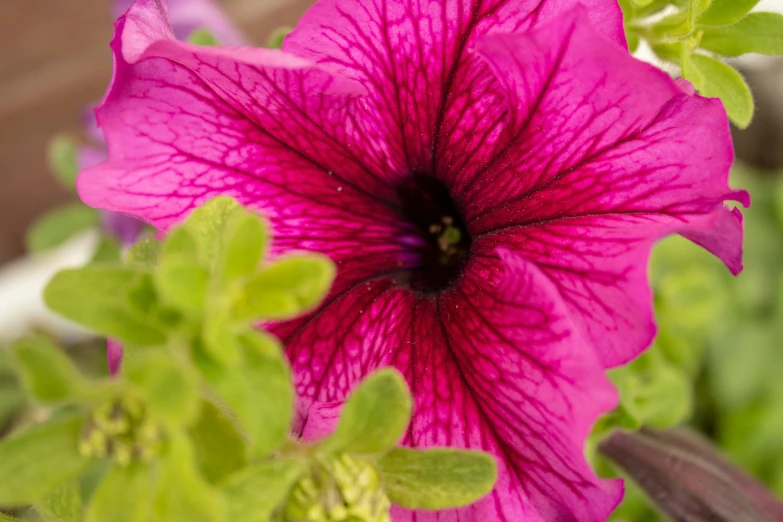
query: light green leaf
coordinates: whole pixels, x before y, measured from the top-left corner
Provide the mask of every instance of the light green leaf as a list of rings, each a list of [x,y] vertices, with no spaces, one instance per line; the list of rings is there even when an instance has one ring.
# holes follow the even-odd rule
[[[387,495],[393,503],[412,509],[438,510],[468,505],[480,499],[492,491],[497,477],[496,463],[493,457],[483,452],[453,450],[449,449],[416,450],[400,447],[390,451],[379,461],[379,465]]]
[[[196,45],[205,46],[216,46],[220,45],[220,43],[214,34],[208,30],[202,28],[194,31],[189,37],[188,42]]]
[[[264,255],[268,238],[266,225],[260,217],[245,209],[237,209],[227,221],[218,262],[217,271],[222,282],[229,283],[246,276],[255,271]]]
[[[9,506],[35,503],[60,484],[79,475],[88,466],[89,460],[81,456],[78,451],[79,439],[82,426],[82,416],[71,416],[58,418],[36,426],[14,435],[0,443],[0,505]]]
[[[251,330],[241,336],[240,340],[243,350],[244,360],[237,369],[230,370],[225,367],[203,359],[199,360],[201,371],[219,398],[234,412],[250,443],[250,457],[261,457],[278,448],[283,442],[289,432],[294,408],[294,397],[290,369],[283,353],[279,341],[265,333]]]
[[[112,466],[104,476],[90,500],[86,515],[85,522],[147,522],[150,516],[153,491],[154,487],[152,474],[147,464],[139,463],[132,463],[128,467]],[[170,486],[166,487],[164,482],[164,489],[177,489]]]
[[[181,435],[175,435],[170,441],[168,450],[161,460],[159,472],[159,483],[166,485],[176,485],[176,487],[159,487],[155,501],[155,512],[157,519],[169,522],[226,522],[226,506],[220,492],[209,485],[199,474],[195,464],[194,452],[188,439]]]
[[[39,401],[46,404],[52,404],[76,398],[85,385],[85,380],[76,367],[66,355],[47,338],[43,336],[38,336],[33,338],[24,339],[17,342],[13,348],[14,359],[22,382],[29,394]]]
[[[686,60],[686,78],[692,82],[702,96],[720,98],[724,105],[731,121],[740,128],[744,128],[748,126],[752,118],[754,110],[753,98],[749,87],[740,74],[730,66],[707,56],[698,54],[692,54]]]
[[[240,418],[248,428],[248,432],[251,442],[251,456],[256,457],[264,456],[281,445],[289,433],[294,411],[294,393],[289,365],[279,341],[270,335],[260,331],[250,331],[241,336],[240,341],[244,348],[245,361],[243,370],[247,384],[252,391],[251,398],[244,412],[240,413]]]
[[[193,236],[196,241],[202,262],[207,266],[213,266],[221,244],[225,226],[231,215],[242,207],[231,197],[219,196],[209,201],[192,212],[183,225]]]
[[[65,317],[97,332],[139,345],[155,345],[163,343],[166,338],[165,333],[138,316],[138,309],[131,304],[133,291],[146,286],[151,287],[150,276],[130,268],[107,265],[94,265],[76,269],[64,270],[55,275],[44,290],[44,299],[49,308]]]
[[[195,419],[199,409],[199,384],[197,372],[184,361],[179,361],[166,351],[160,350],[147,350],[123,361],[123,375],[140,389],[144,396],[150,415],[163,424],[173,426],[186,425]]]
[[[625,411],[641,424],[662,429],[673,427],[687,418],[692,411],[693,403],[690,377],[670,363],[659,346],[655,345],[639,358],[625,366],[610,370],[609,375],[620,391],[621,404]]]
[[[300,460],[288,458],[283,458],[264,462],[247,469],[232,477],[225,485],[223,490],[229,504],[229,520],[248,522],[269,522],[277,507],[287,499],[289,493],[297,481],[306,472],[306,464]]]
[[[174,229],[166,236],[161,248],[161,258],[172,257],[181,257],[196,258],[198,255],[198,246],[195,238],[186,228],[181,226]]]
[[[735,24],[718,27],[704,27],[700,45],[704,49],[726,56],[737,56],[752,52],[770,55],[783,54],[783,15],[777,13],[757,12],[750,14]]]
[[[48,144],[47,153],[48,166],[62,185],[71,191],[75,191],[76,179],[78,174],[77,157],[77,149],[76,142],[70,137],[66,135],[59,135],[52,139]]]
[[[73,203],[55,209],[45,214],[37,220],[27,232],[26,241],[28,250],[32,252],[42,252],[57,247],[78,233],[90,228],[96,227],[100,222],[100,217],[98,211],[79,203]]]
[[[284,41],[285,37],[293,31],[293,28],[285,26],[284,27],[280,27],[274,30],[268,38],[267,41],[266,47],[274,49],[281,49]]]
[[[730,24],[739,20],[749,12],[760,0],[712,0],[707,10],[703,12],[697,21],[701,25],[717,26]]]
[[[238,344],[237,335],[235,328],[228,316],[228,311],[224,309],[219,309],[210,313],[204,318],[203,333],[204,349],[213,359],[221,364],[228,366],[236,366],[240,361],[241,357],[240,348]]]
[[[83,518],[83,509],[79,483],[76,479],[63,483],[56,487],[42,500],[35,504],[35,508],[47,521],[68,522],[82,522]]]
[[[106,234],[101,234],[99,238],[99,242],[93,255],[90,263],[120,263],[122,259],[122,250],[117,240],[113,237]]]
[[[270,267],[265,269],[250,280],[235,305],[235,313],[238,319],[249,320],[267,319],[272,320],[282,320],[291,318],[309,311],[320,303],[328,291],[334,279],[336,269],[332,261],[327,257],[318,253],[288,255],[280,258]]]
[[[161,243],[151,237],[144,237],[132,246],[128,251],[125,257],[125,263],[130,267],[142,269],[152,269],[157,265],[161,252]]]
[[[212,483],[218,483],[231,474],[247,466],[247,444],[238,431],[235,422],[227,417],[226,413],[209,401],[202,401],[198,418],[189,431],[190,436],[193,443],[197,462],[203,476]]]
[[[334,433],[323,442],[323,450],[330,452],[346,452],[354,454],[372,454],[385,452],[397,444],[408,426],[412,410],[412,402],[409,390],[404,378],[399,372],[391,368],[385,368],[376,372],[362,382],[351,394],[346,402],[337,428]]]
[[[199,314],[203,312],[207,297],[209,274],[195,259],[182,257],[171,258],[164,255],[159,267],[155,274],[156,287],[163,302],[184,312]]]

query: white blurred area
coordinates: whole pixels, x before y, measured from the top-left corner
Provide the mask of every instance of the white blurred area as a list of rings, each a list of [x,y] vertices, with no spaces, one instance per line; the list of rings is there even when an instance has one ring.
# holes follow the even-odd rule
[[[0,343],[10,341],[34,330],[41,330],[55,335],[65,342],[77,341],[87,338],[89,334],[83,330],[59,318],[47,310],[42,301],[42,292],[48,280],[57,272],[62,269],[81,265],[87,262],[95,247],[97,237],[96,233],[87,233],[73,239],[59,248],[44,254],[31,255],[0,267]],[[747,68],[761,68],[766,66],[771,58],[757,55],[749,55],[735,60],[740,65]],[[258,15],[258,10],[268,12],[275,6],[283,5],[287,0],[260,0],[256,2],[248,2],[243,5],[254,6],[252,14]],[[783,13],[783,0],[761,0],[754,10],[761,11],[772,11]],[[640,59],[655,62],[655,58],[648,49],[642,49],[636,54]],[[241,15],[250,15],[249,11]]]

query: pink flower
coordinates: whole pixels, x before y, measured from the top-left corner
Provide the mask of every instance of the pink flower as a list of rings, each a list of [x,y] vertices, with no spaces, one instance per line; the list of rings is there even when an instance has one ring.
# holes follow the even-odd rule
[[[273,223],[277,250],[304,249],[326,252],[339,264],[339,275],[329,299],[314,315],[274,327],[286,344],[296,375],[305,435],[323,433],[352,386],[375,367],[392,364],[406,374],[415,396],[416,412],[404,444],[480,448],[497,455],[501,475],[494,493],[471,507],[435,514],[395,511],[397,521],[595,521],[604,520],[623,495],[620,482],[598,480],[583,458],[583,442],[596,418],[616,405],[616,395],[603,370],[630,360],[647,347],[655,333],[646,268],[651,246],[665,234],[682,233],[720,256],[734,273],[741,269],[741,214],[724,208],[724,199],[747,201],[747,194],[726,187],[733,156],[728,125],[721,103],[683,92],[665,73],[632,59],[625,50],[620,10],[612,0],[548,0],[322,0],[314,5],[279,51],[247,48],[199,48],[174,40],[159,0],[139,0],[117,26],[114,78],[97,116],[108,139],[111,160],[80,175],[80,194],[88,204],[136,216],[165,230],[206,199],[224,193],[264,213]]]

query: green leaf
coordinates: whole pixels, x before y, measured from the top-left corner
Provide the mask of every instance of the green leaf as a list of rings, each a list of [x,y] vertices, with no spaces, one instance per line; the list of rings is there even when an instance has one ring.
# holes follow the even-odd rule
[[[777,13],[758,12],[750,14],[735,24],[718,27],[704,27],[700,45],[704,49],[726,56],[732,57],[752,52],[770,55],[783,54],[783,15]]]
[[[209,279],[209,274],[196,260],[182,257],[172,258],[164,256],[155,275],[156,288],[163,302],[185,312],[196,314],[203,312],[206,303]]]
[[[83,518],[83,509],[79,483],[76,479],[63,483],[56,487],[42,500],[35,504],[35,508],[47,521],[68,522],[82,522]]]
[[[90,263],[117,263],[121,262],[122,256],[122,250],[117,240],[111,236],[102,233],[99,238],[99,242],[93,255]]]
[[[52,404],[72,399],[78,395],[85,385],[84,379],[77,368],[65,354],[48,339],[42,335],[32,338],[24,339],[17,342],[13,349],[14,358],[22,382],[29,394],[39,401],[46,404]]]
[[[218,483],[231,474],[247,466],[247,445],[238,431],[234,421],[228,418],[225,412],[209,401],[202,401],[198,418],[189,431],[190,436],[193,443],[197,462],[203,476],[212,483]]]
[[[289,365],[278,340],[265,333],[251,330],[241,336],[240,341],[243,349],[244,361],[238,368],[229,370],[224,367],[205,360],[200,360],[200,368],[206,379],[221,400],[232,409],[249,440],[251,457],[261,457],[278,448],[283,442],[289,433],[294,407],[294,396]]]
[[[216,46],[220,45],[220,43],[214,34],[208,30],[202,28],[194,31],[189,37],[188,42],[196,45],[205,46]]]
[[[228,311],[224,309],[219,309],[209,313],[204,319],[202,335],[203,337],[205,351],[216,361],[227,366],[235,366],[240,362],[241,352],[237,338],[237,334],[233,325],[228,316]]]
[[[221,196],[210,200],[192,212],[183,225],[193,236],[197,244],[202,262],[207,266],[213,266],[221,244],[225,226],[231,215],[242,207],[236,201],[229,197]]]
[[[268,522],[279,505],[287,499],[289,493],[297,481],[306,472],[306,464],[300,460],[288,458],[283,458],[264,462],[249,468],[232,477],[225,485],[223,490],[229,504],[229,520],[248,522]]]
[[[346,402],[337,428],[334,433],[323,442],[323,450],[331,452],[348,452],[354,454],[372,454],[385,452],[397,444],[408,426],[412,410],[412,400],[405,380],[399,372],[390,368],[385,368],[376,372],[362,382],[351,394]]]
[[[26,239],[27,249],[32,252],[42,252],[57,247],[81,231],[95,227],[100,223],[100,217],[98,211],[79,203],[74,203],[59,207],[45,214],[34,223],[27,233]]]
[[[141,463],[132,463],[127,467],[111,466],[100,482],[89,503],[86,514],[85,522],[147,522],[150,516],[153,491],[153,477],[148,465]],[[174,489],[170,484],[168,488],[164,485],[164,489]]]
[[[266,47],[274,49],[281,49],[284,41],[285,37],[293,31],[293,28],[285,26],[284,27],[280,27],[274,30],[268,38],[267,40]]]
[[[55,275],[44,290],[44,300],[52,310],[73,321],[102,334],[140,345],[161,345],[166,339],[165,333],[138,316],[138,310],[133,307],[131,302],[132,292],[142,285],[151,286],[150,276],[130,268],[107,265],[93,265],[77,269],[64,270]]]
[[[255,271],[264,256],[268,237],[266,225],[259,216],[243,209],[238,209],[227,221],[223,238],[222,245],[218,261],[217,271],[222,282],[230,283],[248,275]]]
[[[123,375],[142,391],[150,414],[160,423],[171,426],[180,426],[188,424],[197,417],[199,405],[199,381],[195,370],[184,361],[179,361],[166,351],[160,350],[152,351],[148,350],[126,359],[123,364]]]
[[[626,412],[641,424],[658,428],[668,428],[680,423],[691,414],[693,403],[690,377],[671,364],[665,357],[661,348],[657,343],[640,357],[625,366],[610,370],[609,375],[620,391],[621,403]]]
[[[198,254],[198,246],[195,238],[185,227],[177,227],[170,232],[166,237],[161,248],[161,258],[171,257],[173,258],[180,257],[184,257],[195,258]]]
[[[75,192],[76,180],[78,174],[77,155],[77,149],[76,142],[70,137],[66,135],[60,135],[51,140],[48,145],[47,152],[47,157],[49,168],[53,172],[60,183],[66,188]]]
[[[483,452],[453,450],[449,449],[416,450],[400,447],[392,450],[379,461],[379,465],[387,495],[393,503],[411,509],[437,510],[468,505],[480,499],[492,491],[497,477],[496,463],[493,457]]]
[[[281,320],[288,319],[307,312],[319,304],[329,290],[335,275],[335,266],[327,256],[311,253],[288,255],[280,258],[270,267],[259,273],[248,282],[241,296],[235,304],[235,314],[238,319],[249,320]]]
[[[161,243],[151,237],[145,237],[140,240],[129,249],[125,257],[125,263],[130,267],[142,269],[152,269],[157,265],[161,252]]]
[[[295,396],[291,379],[291,371],[281,345],[278,340],[266,333],[255,331],[250,331],[241,336],[240,341],[244,348],[245,361],[243,366],[246,381],[251,391],[250,400],[243,412],[238,411],[239,417],[247,427],[251,442],[251,456],[256,457],[264,456],[276,449],[282,444],[288,435],[293,417]]]
[[[82,426],[82,416],[71,416],[54,419],[14,435],[0,443],[0,505],[10,506],[35,503],[57,486],[68,480],[77,476],[87,467],[89,460],[81,456],[78,451],[79,440]]]
[[[196,467],[194,453],[189,441],[185,436],[176,435],[170,440],[169,447],[160,464],[158,481],[163,485],[176,485],[176,487],[159,487],[155,501],[155,512],[157,519],[169,522],[223,522],[227,521],[224,500],[218,491],[212,487],[200,476]]]
[[[752,119],[754,108],[753,98],[749,87],[740,74],[730,66],[707,56],[698,54],[693,54],[686,58],[686,78],[692,82],[701,95],[708,97],[720,98],[724,105],[729,117],[734,124],[741,128],[747,127]]]
[[[760,0],[712,0],[707,10],[702,13],[698,20],[699,25],[713,26],[730,24],[739,20],[749,12]]]

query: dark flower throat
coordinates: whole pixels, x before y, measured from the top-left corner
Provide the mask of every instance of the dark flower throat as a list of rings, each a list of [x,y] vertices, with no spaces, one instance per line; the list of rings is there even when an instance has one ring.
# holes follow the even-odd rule
[[[419,253],[419,261],[410,274],[409,284],[412,289],[424,293],[436,293],[448,289],[460,276],[469,256],[471,241],[461,213],[455,205],[445,184],[431,176],[414,173],[409,179],[398,187],[397,192],[402,204],[403,215],[416,229],[423,241]]]

